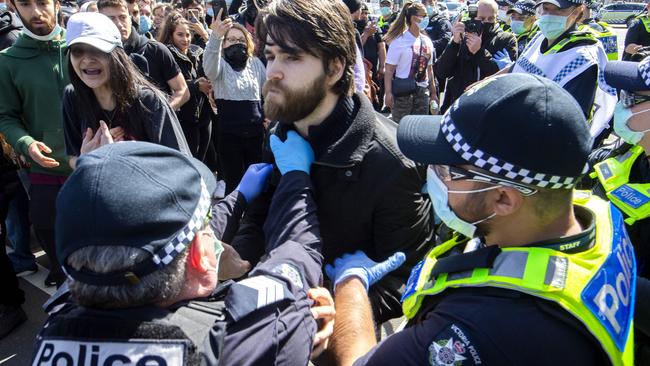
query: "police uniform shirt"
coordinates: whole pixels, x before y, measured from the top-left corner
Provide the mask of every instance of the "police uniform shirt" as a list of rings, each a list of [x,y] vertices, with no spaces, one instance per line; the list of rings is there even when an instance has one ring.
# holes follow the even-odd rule
[[[610,361],[596,339],[589,332],[582,323],[555,303],[514,290],[488,287],[471,287],[446,290],[441,295],[427,297],[418,315],[425,314],[420,322],[384,340],[364,356],[355,362],[354,366],[369,365],[567,365],[610,365]],[[581,224],[590,218],[585,215],[593,215],[588,210],[575,210]]]

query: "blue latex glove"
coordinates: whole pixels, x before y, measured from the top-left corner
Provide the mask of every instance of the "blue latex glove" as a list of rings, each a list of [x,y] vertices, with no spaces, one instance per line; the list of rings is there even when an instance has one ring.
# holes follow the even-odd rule
[[[324,267],[327,275],[334,283],[334,287],[343,280],[351,276],[355,276],[359,278],[365,286],[366,290],[375,283],[389,273],[400,267],[406,260],[405,254],[401,252],[397,252],[386,260],[380,263],[375,262],[366,256],[363,251],[357,251],[352,254],[345,254],[340,258],[336,259],[333,267],[330,263]]]
[[[496,52],[493,56],[492,60],[497,64],[500,70],[511,64],[512,62],[508,53],[506,49],[505,48],[501,50]]]
[[[294,131],[289,131],[286,139],[283,143],[278,136],[272,135],[270,139],[271,149],[274,155],[276,164],[282,175],[295,170],[302,171],[309,174],[311,165],[314,160],[314,153],[309,143]]]
[[[251,164],[245,173],[236,189],[242,194],[248,203],[249,203],[259,196],[265,186],[268,177],[272,171],[272,164],[265,163]]]

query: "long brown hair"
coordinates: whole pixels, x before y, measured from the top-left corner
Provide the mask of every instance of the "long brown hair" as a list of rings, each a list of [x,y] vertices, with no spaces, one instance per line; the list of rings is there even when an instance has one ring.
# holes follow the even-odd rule
[[[173,34],[178,26],[183,24],[189,26],[189,22],[180,12],[176,11],[172,11],[166,16],[161,25],[158,35],[157,40],[165,45],[169,44],[173,44]]]
[[[122,127],[127,135],[138,138],[145,136],[143,125],[147,108],[140,102],[139,89],[144,87],[151,90],[162,102],[166,104],[167,96],[143,76],[121,47],[117,47],[107,55],[109,62],[109,87],[115,98],[115,115],[121,123]],[[85,84],[79,77],[76,72],[70,72],[70,79],[76,96],[81,100],[76,106],[82,115],[89,123],[89,127],[96,131],[99,127],[99,120],[105,120],[103,112],[92,89]],[[134,105],[137,109],[138,113],[134,115],[128,111]],[[68,56],[68,70],[74,70],[69,55]]]
[[[411,17],[418,14],[418,12],[424,12],[426,15],[426,9],[424,5],[418,2],[409,1],[405,2],[401,11],[399,15],[395,21],[394,20],[389,29],[384,37],[384,41],[389,44],[396,38],[403,34],[411,25]]]

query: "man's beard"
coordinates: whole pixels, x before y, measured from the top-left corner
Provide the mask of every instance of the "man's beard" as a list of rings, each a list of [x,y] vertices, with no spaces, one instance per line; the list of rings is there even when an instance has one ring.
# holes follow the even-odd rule
[[[296,90],[291,90],[281,85],[279,81],[266,79],[263,89],[263,94],[265,98],[264,107],[265,117],[273,121],[277,121],[287,124],[291,124],[304,118],[313,112],[326,95],[326,76],[324,73],[306,87]],[[275,89],[276,94],[282,94],[283,100],[281,103],[275,102],[271,99],[266,99],[269,89]]]
[[[46,36],[51,33],[56,26],[56,16],[52,18],[54,22],[48,23],[47,21],[36,18],[33,18],[29,21],[23,18],[17,10],[16,13],[19,17],[24,27],[25,27],[34,34],[38,36]],[[35,29],[31,25],[31,21],[41,21],[49,28],[45,29],[41,27]]]

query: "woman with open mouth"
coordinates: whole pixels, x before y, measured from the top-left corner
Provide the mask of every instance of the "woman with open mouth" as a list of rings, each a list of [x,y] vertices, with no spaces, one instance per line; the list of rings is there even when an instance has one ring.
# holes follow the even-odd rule
[[[132,140],[146,141],[164,145],[191,155],[176,115],[168,103],[166,96],[141,74],[123,50],[119,31],[110,19],[100,13],[77,13],[70,18],[66,35],[69,53],[68,68],[75,71],[70,73],[71,84],[66,87],[63,98],[63,108],[64,130],[67,154],[71,156],[70,164],[74,169],[78,156],[89,152],[108,142]]]

